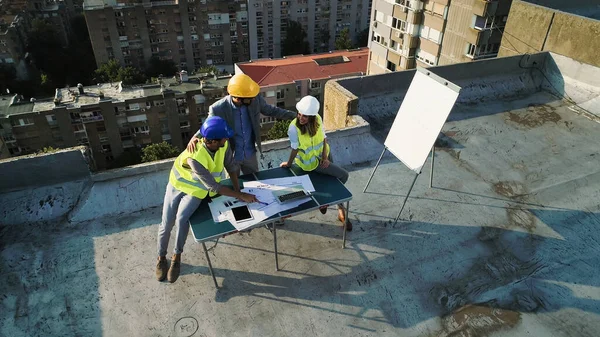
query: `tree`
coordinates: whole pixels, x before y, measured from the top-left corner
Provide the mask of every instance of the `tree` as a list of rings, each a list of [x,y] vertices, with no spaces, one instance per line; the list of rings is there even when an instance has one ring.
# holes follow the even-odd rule
[[[143,83],[147,80],[141,72],[135,68],[131,67],[122,67],[116,59],[110,59],[109,61],[101,65],[95,72],[96,76],[95,78],[97,82],[116,82],[123,81],[123,84],[129,85],[134,84]]]
[[[280,120],[276,122],[275,122],[271,129],[267,132],[267,140],[274,140],[288,137],[288,135],[287,134],[290,122],[285,120]]]
[[[299,22],[295,21],[288,20],[287,23],[286,37],[282,45],[282,56],[304,54],[310,54],[309,44],[307,40],[307,35]]]
[[[340,32],[340,36],[336,39],[335,44],[335,49],[338,50],[343,50],[350,49],[353,47],[351,38],[350,37],[349,28],[345,28]]]
[[[51,146],[47,146],[49,147],[45,147],[38,151],[37,154],[51,153],[56,152],[60,150],[59,148],[55,148]]]
[[[369,28],[366,28],[357,34],[356,39],[357,43],[356,44],[356,48],[365,47],[368,45],[369,35]]]
[[[328,29],[324,28],[322,28],[319,32],[320,39],[319,37],[319,39],[321,43],[320,47],[320,51],[327,51],[329,46],[330,34]]]
[[[219,73],[219,69],[215,66],[214,65],[210,65],[210,66],[203,67],[198,69],[197,72],[200,73],[208,73],[217,74]]]
[[[157,77],[160,75],[167,77],[173,76],[177,72],[177,68],[175,64],[172,60],[162,60],[156,56],[150,58],[148,66],[145,73],[147,77]]]
[[[117,81],[122,81],[126,85],[138,84],[142,84],[146,82],[146,78],[137,68],[131,67],[127,67],[119,69],[118,74]]]
[[[96,77],[97,82],[114,82],[118,81],[119,71],[121,69],[121,65],[119,63],[116,59],[111,59],[105,63],[101,64],[99,68],[95,71]]]
[[[142,151],[142,162],[149,162],[166,159],[178,156],[180,152],[177,148],[172,145],[168,143],[163,141],[162,143],[147,145]]]

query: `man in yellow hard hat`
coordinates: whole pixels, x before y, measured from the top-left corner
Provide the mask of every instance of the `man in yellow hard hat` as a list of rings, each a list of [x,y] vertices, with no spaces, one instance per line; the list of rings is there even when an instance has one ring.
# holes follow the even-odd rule
[[[230,140],[231,146],[234,151],[234,159],[244,174],[250,174],[258,171],[257,149],[261,153],[260,120],[260,114],[278,119],[291,120],[297,116],[295,112],[267,104],[263,97],[259,95],[260,89],[259,85],[246,74],[236,74],[230,80],[227,88],[229,95],[211,105],[209,109],[209,117],[216,116],[223,118],[234,131],[234,135]],[[195,144],[201,137],[197,132],[189,142],[187,147],[190,152],[195,151]]]

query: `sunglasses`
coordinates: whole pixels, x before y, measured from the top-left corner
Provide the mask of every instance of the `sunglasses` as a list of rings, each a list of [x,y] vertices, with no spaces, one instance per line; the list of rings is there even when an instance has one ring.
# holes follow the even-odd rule
[[[235,97],[236,99],[242,103],[242,104],[247,106],[251,104],[254,98],[247,98]]]

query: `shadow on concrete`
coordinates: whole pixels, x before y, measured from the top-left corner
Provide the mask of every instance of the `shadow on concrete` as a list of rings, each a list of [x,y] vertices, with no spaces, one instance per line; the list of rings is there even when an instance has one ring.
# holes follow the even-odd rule
[[[98,277],[96,260],[106,258],[95,254],[95,238],[123,232],[146,226],[156,222],[156,212],[152,213],[149,221],[139,221],[141,213],[132,214],[75,224],[69,224],[63,219],[50,222],[40,222],[19,225],[17,230],[14,226],[4,226],[0,228],[0,245],[1,249],[0,270],[3,277],[0,278],[0,311],[4,312],[2,323],[2,332],[9,336],[98,336],[103,334],[100,288],[100,281]],[[5,314],[14,312],[14,317]]]
[[[448,334],[461,332],[471,335],[512,327],[520,323],[522,313],[544,313],[569,308],[600,314],[600,305],[595,288],[600,286],[600,280],[597,276],[600,258],[597,253],[600,249],[600,214],[581,211],[528,209],[537,218],[560,234],[564,238],[550,238],[524,232],[522,228],[508,228],[474,227],[416,222],[391,224],[391,220],[370,220],[355,225],[369,229],[361,235],[350,234],[352,241],[348,250],[356,252],[362,261],[357,264],[344,260],[308,259],[316,263],[322,263],[339,272],[332,276],[321,276],[282,270],[276,276],[218,268],[218,261],[213,261],[217,277],[223,278],[222,288],[215,292],[215,301],[226,302],[238,296],[252,296],[259,300],[275,301],[392,325],[401,328],[411,327],[435,317],[442,317],[442,326]],[[304,222],[295,224],[295,230],[319,235],[334,228]],[[207,267],[186,265],[183,269],[187,273],[210,277]],[[289,257],[309,259],[281,251],[280,263]],[[435,252],[424,251],[424,246],[433,244],[438,248]],[[398,249],[400,239],[402,249]],[[291,273],[296,277],[285,276]]]

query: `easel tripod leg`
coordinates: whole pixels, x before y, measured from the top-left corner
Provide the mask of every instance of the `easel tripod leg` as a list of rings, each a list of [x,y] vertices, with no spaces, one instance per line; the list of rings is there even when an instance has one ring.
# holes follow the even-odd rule
[[[275,222],[273,222],[272,225],[273,231],[274,245],[275,257],[276,271],[279,271],[278,260],[278,255],[277,242],[276,227],[277,227]]]
[[[346,204],[345,211],[345,218],[343,234],[343,244],[342,248],[345,249],[346,238],[347,226],[349,219],[348,221],[349,209],[349,200]]]
[[[218,289],[219,287],[216,280],[209,255],[208,252],[208,251],[204,242],[202,242],[203,249],[208,263],[210,273],[212,277],[216,288]]]
[[[434,173],[434,164],[435,146],[433,146],[431,152],[431,165],[430,176],[429,187],[432,188],[433,177]]]
[[[366,192],[367,189],[374,174],[387,149],[387,147],[385,147],[380,156],[371,174],[370,178],[369,178],[367,183],[363,191],[363,193]]]
[[[405,205],[410,194],[420,173],[417,173],[414,178],[410,187],[410,188],[405,197],[400,210],[395,220],[395,224],[398,221]]]

